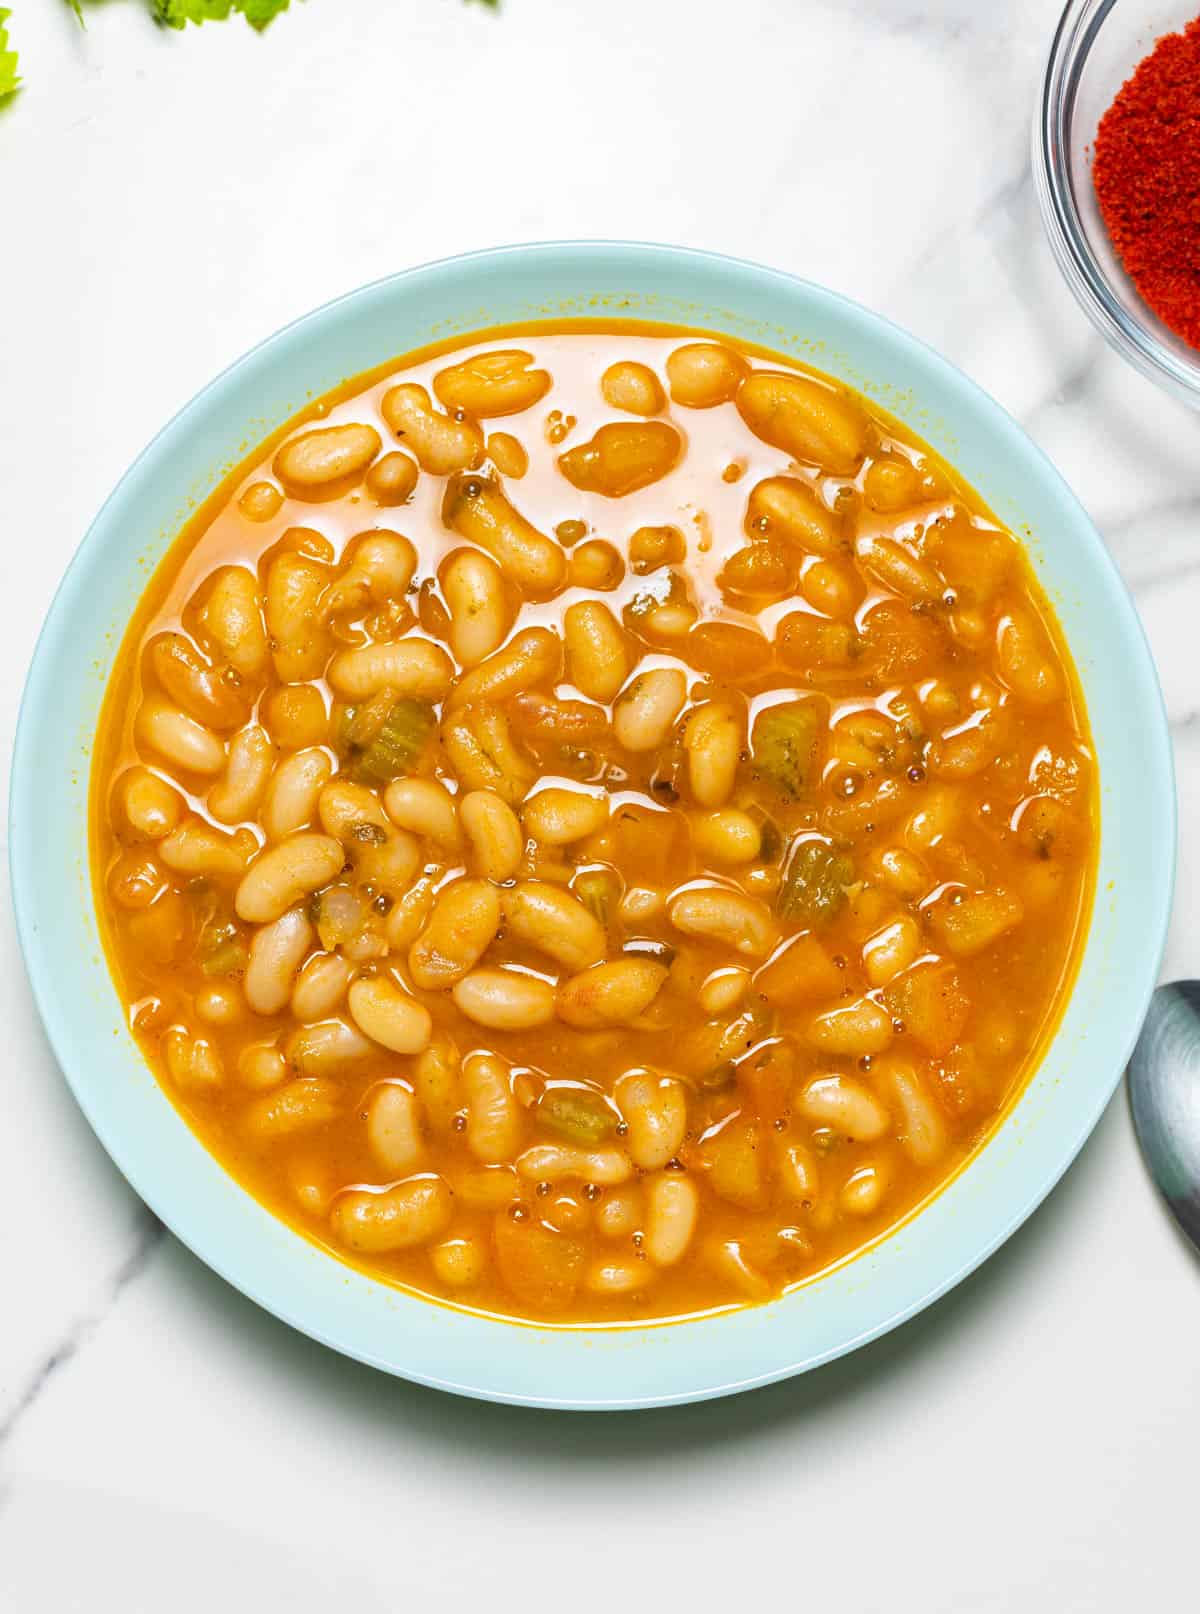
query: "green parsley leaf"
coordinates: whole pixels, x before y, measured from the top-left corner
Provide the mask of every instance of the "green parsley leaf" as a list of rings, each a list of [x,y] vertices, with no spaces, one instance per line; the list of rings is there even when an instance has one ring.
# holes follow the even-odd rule
[[[208,20],[224,20],[228,18],[234,0],[152,0],[152,8],[155,20],[164,25],[181,31],[189,21],[198,24]]]
[[[16,51],[8,48],[8,39],[6,25],[7,20],[11,14],[8,9],[0,9],[0,98],[6,97],[17,90],[21,82],[18,72],[18,57]]]
[[[240,14],[256,30],[261,31],[278,15],[288,8],[289,0],[150,0],[156,21],[164,25],[179,30],[184,28],[188,22],[199,24],[209,20],[227,20],[231,14]]]
[[[279,14],[288,8],[289,0],[239,0],[238,7],[249,24],[257,30],[262,30]]]
[[[74,13],[81,27],[87,28],[81,4],[81,0],[67,0],[67,2]]]

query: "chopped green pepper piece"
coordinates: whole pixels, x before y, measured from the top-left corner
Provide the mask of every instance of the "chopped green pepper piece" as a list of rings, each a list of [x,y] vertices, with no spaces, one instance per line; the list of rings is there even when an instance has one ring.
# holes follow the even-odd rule
[[[757,860],[769,864],[777,863],[784,849],[784,838],[783,833],[776,821],[758,803],[753,803],[747,809],[749,815],[758,824],[760,832],[760,845]]]
[[[776,897],[776,912],[783,920],[795,920],[819,928],[833,921],[846,902],[846,887],[853,881],[854,872],[851,860],[822,839],[808,838],[793,843]]]
[[[798,797],[809,783],[814,770],[820,715],[817,702],[808,700],[771,707],[760,715],[754,726],[752,745],[752,765],[756,774],[765,778],[787,797]]]
[[[436,718],[433,707],[426,702],[410,699],[393,699],[365,734],[367,707],[349,713],[343,728],[345,749],[351,764],[350,773],[355,782],[371,785],[382,785],[411,772],[419,760],[435,727]]]
[[[604,869],[585,869],[576,875],[571,888],[573,894],[588,910],[606,930],[610,928],[617,896],[617,879],[611,871]]]
[[[544,1091],[536,1107],[537,1119],[550,1130],[581,1146],[594,1146],[610,1135],[615,1128],[616,1118],[600,1094],[581,1088],[556,1088]]]
[[[246,968],[247,950],[241,931],[233,922],[219,923],[214,922],[206,926],[201,933],[199,946],[201,967],[205,975],[220,976],[235,973]]]

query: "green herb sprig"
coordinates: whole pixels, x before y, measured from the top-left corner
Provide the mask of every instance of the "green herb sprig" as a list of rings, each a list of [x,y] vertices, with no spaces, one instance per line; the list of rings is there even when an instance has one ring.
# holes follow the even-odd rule
[[[11,12],[6,9],[0,9],[0,99],[10,95],[19,88],[21,82],[18,71],[18,58],[16,50],[9,47],[6,24]]]
[[[288,9],[289,0],[151,0],[151,9],[156,21],[165,26],[182,31],[189,22],[199,24],[211,20],[225,20],[234,14],[241,14],[254,29],[261,31],[278,15]]]
[[[146,0],[153,18],[160,25],[181,31],[189,24],[228,20],[231,16],[240,15],[255,30],[261,32],[279,15],[289,8],[290,0]],[[6,27],[11,11],[0,6],[0,103],[20,88],[22,81],[19,75],[17,51],[10,46]],[[82,26],[87,27],[82,0],[65,0]],[[500,0],[478,0],[479,4],[494,10],[499,10]]]

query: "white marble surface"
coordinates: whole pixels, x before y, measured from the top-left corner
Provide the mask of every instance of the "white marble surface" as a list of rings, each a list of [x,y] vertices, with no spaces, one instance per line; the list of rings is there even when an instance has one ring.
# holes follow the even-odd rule
[[[260,41],[238,23],[181,36],[156,32],[135,0],[92,6],[84,35],[59,0],[10,0],[29,89],[0,113],[0,746],[6,768],[21,685],[43,609],[100,500],[156,427],[224,364],[269,330],[336,293],[405,264],[501,240],[584,235],[654,237],[746,254],[841,287],[930,340],[1005,403],[1058,463],[1096,519],[1137,599],[1161,670],[1175,738],[1183,828],[1177,909],[1166,972],[1198,974],[1200,695],[1194,613],[1200,611],[1199,423],[1109,356],[1061,286],[1041,234],[1027,163],[1029,116],[1056,7],[1051,0],[738,0],[507,0],[500,16],[451,0],[307,0]],[[1061,1188],[989,1266],[918,1321],[846,1362],[746,1398],[667,1413],[576,1420],[461,1403],[346,1364],[257,1311],[161,1232],[116,1174],[75,1109],[37,1025],[7,912],[0,924],[0,1018],[6,1041],[0,1145],[4,1278],[0,1311],[0,1609],[26,1614],[119,1610],[391,1610],[434,1597],[452,1607],[722,1607],[754,1590],[772,1605],[984,1614],[1190,1606],[1200,1379],[1200,1273],[1147,1186],[1121,1094]]]

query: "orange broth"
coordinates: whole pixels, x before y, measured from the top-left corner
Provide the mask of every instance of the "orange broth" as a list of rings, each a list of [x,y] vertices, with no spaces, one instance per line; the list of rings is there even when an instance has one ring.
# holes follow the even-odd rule
[[[601,1324],[676,1318],[775,1296],[863,1249],[924,1203],[973,1155],[1028,1079],[1065,1003],[1087,926],[1098,843],[1096,780],[1083,703],[1064,642],[1020,545],[929,447],[861,396],[789,360],[706,334],[618,321],[493,331],[409,356],[333,391],[252,453],[187,525],[157,570],[120,649],[102,714],[92,774],[92,861],[101,932],[134,1035],[172,1101],[229,1173],[290,1225],[374,1276],[436,1298],[516,1319]]]

